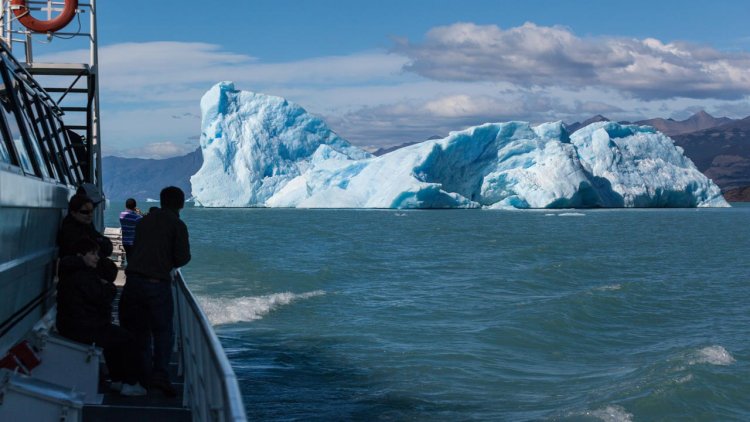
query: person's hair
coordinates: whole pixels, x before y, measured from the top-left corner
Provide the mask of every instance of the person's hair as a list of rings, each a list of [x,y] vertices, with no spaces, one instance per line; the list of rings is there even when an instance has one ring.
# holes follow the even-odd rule
[[[126,208],[134,211],[137,205],[136,200],[132,198],[128,198],[125,203]]]
[[[93,201],[88,196],[81,194],[77,194],[72,196],[69,202],[68,207],[68,212],[76,211],[76,212],[80,210],[85,204],[90,203],[94,205]]]
[[[72,246],[73,253],[85,255],[90,252],[98,253],[100,248],[99,244],[95,241],[87,237],[82,237],[74,242]]]
[[[175,210],[181,210],[184,206],[185,199],[184,192],[179,188],[174,186],[170,186],[163,189],[160,193],[160,200],[162,208],[172,209]]]

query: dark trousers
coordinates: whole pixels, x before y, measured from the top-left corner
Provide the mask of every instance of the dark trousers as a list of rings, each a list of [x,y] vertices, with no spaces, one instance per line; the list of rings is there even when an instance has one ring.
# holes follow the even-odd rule
[[[132,253],[133,245],[127,245],[123,244],[123,248],[125,252],[126,259],[129,263],[129,259]]]
[[[62,336],[81,343],[92,344],[102,348],[111,381],[133,384],[139,381],[142,377],[138,353],[134,345],[134,338],[127,330],[115,325],[109,324],[98,329],[88,330],[77,328],[69,330],[62,327],[58,328]]]
[[[119,315],[121,325],[133,334],[139,353],[143,373],[155,377],[166,377],[173,344],[173,303],[171,283],[164,281],[154,282],[149,279],[128,274],[119,305]]]

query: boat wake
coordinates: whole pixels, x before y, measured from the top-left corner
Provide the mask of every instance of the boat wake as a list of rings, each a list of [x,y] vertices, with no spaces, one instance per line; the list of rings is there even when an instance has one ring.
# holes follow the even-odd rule
[[[240,322],[246,322],[261,319],[266,315],[281,306],[292,304],[292,302],[326,294],[323,290],[318,290],[299,294],[288,292],[284,292],[261,296],[253,296],[234,298],[221,298],[201,296],[197,297],[199,302],[211,324],[216,325]]]
[[[689,362],[689,364],[700,364],[723,365],[721,366],[730,365],[735,362],[734,357],[723,347],[719,345],[713,345],[701,349],[694,353]]]
[[[611,405],[603,408],[588,412],[584,415],[595,418],[604,422],[632,422],[633,415],[629,413],[623,408],[620,406],[615,405]]]

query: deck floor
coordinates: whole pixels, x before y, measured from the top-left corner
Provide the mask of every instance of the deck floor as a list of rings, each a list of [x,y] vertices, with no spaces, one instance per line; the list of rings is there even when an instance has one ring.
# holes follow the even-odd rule
[[[105,380],[100,381],[99,392],[104,395],[103,403],[99,405],[85,405],[83,411],[83,422],[118,422],[123,421],[152,422],[173,422],[191,421],[191,411],[182,405],[183,398],[182,394],[183,388],[182,377],[177,376],[176,355],[173,355],[173,362],[170,366],[170,378],[178,392],[177,396],[173,398],[168,398],[159,390],[149,388],[147,396],[135,397],[123,396],[109,389],[109,383]],[[101,373],[105,373],[105,367]]]

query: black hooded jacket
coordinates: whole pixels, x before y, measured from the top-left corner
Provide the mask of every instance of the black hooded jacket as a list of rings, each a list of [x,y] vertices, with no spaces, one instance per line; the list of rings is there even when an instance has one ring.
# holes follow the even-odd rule
[[[57,285],[57,317],[56,322],[58,330],[62,335],[83,342],[89,342],[95,332],[111,323],[112,302],[116,294],[116,286],[110,281],[103,282],[100,278],[96,269],[88,267],[80,256],[75,255],[62,258],[59,265],[59,281]]]
[[[173,268],[182,267],[191,260],[188,229],[184,222],[179,218],[179,214],[173,210],[156,208],[151,210],[148,214],[141,219],[136,227],[135,240],[132,254],[128,258],[128,265],[126,269],[126,274],[167,281],[171,280],[170,272]]]
[[[106,257],[112,254],[113,248],[111,241],[96,230],[92,224],[84,224],[77,221],[70,215],[67,215],[62,221],[61,227],[58,233],[57,242],[60,249],[59,254],[60,257],[75,255],[73,248],[76,242],[82,238],[89,238],[99,244],[100,248],[99,253],[100,257]]]

